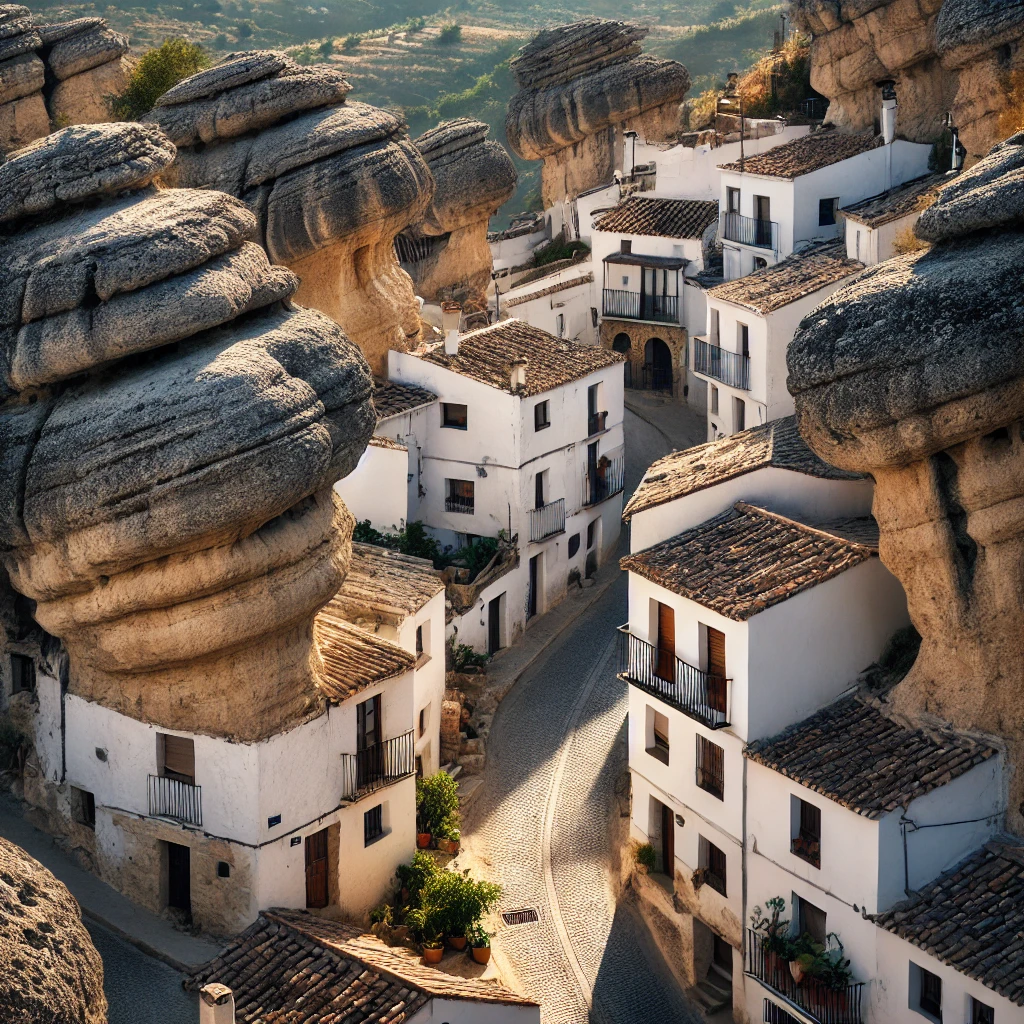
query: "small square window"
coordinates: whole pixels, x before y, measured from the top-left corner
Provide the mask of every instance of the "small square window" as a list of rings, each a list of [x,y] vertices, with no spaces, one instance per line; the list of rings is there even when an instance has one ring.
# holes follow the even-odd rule
[[[837,217],[836,216],[839,203],[839,198],[827,198],[819,200],[819,226],[831,226],[836,224]]]
[[[364,846],[369,844],[380,837],[384,834],[383,823],[383,805],[377,805],[364,813]]]
[[[456,513],[473,514],[475,505],[475,486],[474,481],[447,479],[446,484],[446,511]]]
[[[12,678],[12,694],[23,692],[32,692],[35,688],[35,665],[32,658],[19,654],[11,654],[10,659]]]
[[[222,878],[230,878],[230,863],[223,861],[218,861],[217,866],[217,877]]]
[[[623,288],[627,288],[629,284],[629,280],[630,280],[628,275],[622,275],[621,282]]]
[[[820,808],[794,796],[792,808],[791,849],[794,854],[806,861],[816,868],[820,868],[821,830],[821,813]]]
[[[723,896],[727,895],[726,877],[727,869],[726,854],[704,837],[699,835],[698,867],[704,871],[704,881]]]
[[[983,1003],[974,997],[970,997],[971,1015],[970,1020],[970,1024],[995,1024],[995,1019],[994,1008]]]
[[[632,254],[632,240],[624,239],[620,239],[620,252],[623,254]]]
[[[464,404],[446,403],[442,403],[442,427],[466,430],[468,425],[468,407]]]
[[[534,406],[534,417],[535,431],[539,431],[548,427],[551,425],[549,410],[549,402],[546,400],[538,403]]]
[[[95,798],[93,793],[72,786],[70,794],[71,798],[71,809],[72,819],[79,824],[94,830],[96,825]]]

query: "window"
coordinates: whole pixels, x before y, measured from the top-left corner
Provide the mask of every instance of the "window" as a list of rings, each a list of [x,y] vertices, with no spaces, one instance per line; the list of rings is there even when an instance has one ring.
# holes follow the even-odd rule
[[[755,257],[753,266],[755,272],[761,270],[766,269],[768,265],[766,259],[761,257]]]
[[[596,328],[599,323],[599,313],[597,307],[591,307],[591,312],[592,326]]]
[[[737,340],[739,353],[745,357],[749,357],[749,326],[742,323],[737,323]]]
[[[942,1021],[942,982],[938,976],[911,962],[910,967],[910,981],[909,1002],[910,1008],[934,1021]]]
[[[722,895],[726,897],[726,857],[723,851],[713,844],[703,836],[699,836],[699,868],[703,869],[706,883]]]
[[[857,229],[855,237],[855,258],[860,261],[861,255],[861,231]]]
[[[598,413],[599,384],[589,385],[587,393],[588,416],[594,416]]]
[[[429,716],[430,704],[422,708],[419,713],[418,730],[418,734],[421,738],[426,733],[427,725],[429,721]]]
[[[729,187],[727,190],[727,213],[738,214],[740,211],[740,189]]]
[[[534,508],[539,509],[543,508],[545,504],[545,471],[540,471],[535,474],[535,503]]]
[[[738,397],[733,397],[733,409],[734,431],[737,432],[745,430],[745,404],[744,400]]]
[[[549,402],[545,400],[534,405],[534,417],[535,431],[539,431],[548,427],[551,425],[549,410]]]
[[[771,221],[770,197],[762,196],[754,196],[755,219],[764,224]],[[758,236],[758,242],[770,242],[770,235],[766,237],[759,225]]]
[[[720,333],[720,312],[716,309],[711,309],[710,314],[710,335],[712,340],[712,344],[717,344]]]
[[[12,678],[12,694],[23,692],[32,692],[35,688],[35,666],[32,658],[19,654],[11,654],[10,659]]]
[[[218,861],[217,866],[217,877],[222,878],[230,878],[230,863],[223,861]]]
[[[698,733],[696,737],[696,785],[720,800],[724,800],[724,749]]]
[[[836,213],[838,208],[839,198],[827,198],[819,200],[819,226],[831,226],[836,224]]]
[[[620,252],[623,254],[632,254],[632,240],[622,239],[620,241]]]
[[[446,479],[446,511],[455,513],[474,514],[474,481]]]
[[[970,996],[970,1005],[971,1011],[970,1024],[994,1024],[995,1021],[994,1010],[995,1009]]]
[[[648,707],[648,719],[651,727],[651,731],[646,748],[646,752],[666,765],[669,765],[669,724],[666,716]]]
[[[71,786],[71,814],[74,821],[95,831],[96,820],[95,809],[95,799],[93,793]]]
[[[466,404],[442,403],[442,427],[466,430],[468,423],[468,410]]]
[[[416,755],[415,759],[416,777],[419,778],[424,778],[423,759],[421,755]]]
[[[794,796],[792,800],[791,851],[816,868],[820,868],[821,816],[820,808]]]
[[[712,414],[718,414],[719,410],[719,396],[718,389],[715,385],[710,385],[710,410]]]
[[[377,805],[364,813],[364,846],[368,845],[380,837],[384,834],[383,821],[383,805]]]
[[[627,288],[629,284],[629,275],[622,275],[621,282],[623,288]]]
[[[568,545],[568,557],[571,558],[578,553],[580,546],[580,534],[576,533],[569,538]]]
[[[826,913],[799,896],[794,895],[795,918],[799,935],[807,934],[816,942],[827,946],[826,938],[827,936]]]
[[[415,646],[415,653],[419,655],[424,653],[423,642],[423,626],[421,625],[416,627]]]
[[[587,549],[590,550],[594,545],[597,525],[600,520],[593,520],[588,524],[587,531]]]
[[[556,336],[559,338],[563,338],[565,329],[565,315],[560,313],[556,315]]]
[[[157,733],[158,775],[195,785],[195,766],[194,743],[193,739]]]

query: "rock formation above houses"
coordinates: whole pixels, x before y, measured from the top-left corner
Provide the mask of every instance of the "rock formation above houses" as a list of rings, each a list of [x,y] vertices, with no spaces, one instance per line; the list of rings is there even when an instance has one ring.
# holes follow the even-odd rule
[[[413,278],[417,293],[429,301],[453,300],[459,302],[467,312],[486,308],[486,295],[493,263],[487,236],[489,218],[514,194],[518,177],[514,164],[500,144],[487,138],[489,125],[469,118],[459,118],[438,125],[414,140],[434,176],[436,188],[424,220],[408,229],[399,239],[399,254]]]
[[[507,139],[515,152],[525,159],[542,160],[542,195],[545,208],[585,190],[611,182],[614,171],[622,170],[623,130],[636,127],[649,142],[663,140],[678,131],[680,106],[692,82],[686,68],[677,62],[643,54],[641,44],[648,30],[634,25],[593,18],[541,32],[510,62],[519,90],[510,100],[506,124]]]
[[[1024,62],[1019,45],[1024,36],[1024,3],[1017,0],[835,0],[793,0],[795,23],[813,36],[811,85],[831,101],[828,119],[839,126],[856,130],[870,127],[879,119],[877,82],[894,78],[899,100],[898,133],[913,142],[932,142],[940,136],[946,111],[951,112],[971,162],[982,157],[994,143],[1017,127],[1015,89],[1019,89]]]
[[[38,24],[28,8],[14,4],[0,5],[0,151],[7,153],[48,134],[52,127],[109,121],[108,98],[124,90],[131,68],[128,38],[110,29],[101,17],[85,17],[46,25]]]
[[[175,147],[154,124],[122,123],[65,128],[17,152],[0,169],[0,229],[6,236],[0,288],[0,557],[14,590],[35,602],[35,620],[67,649],[70,691],[137,719],[194,732],[257,740],[322,708],[312,618],[339,588],[349,556],[352,518],[333,497],[332,485],[358,462],[375,425],[369,369],[356,347],[327,315],[289,304],[298,280],[256,245],[257,218],[242,201],[214,190],[158,188],[152,183],[174,160]]]
[[[1018,509],[1024,489],[1024,311],[1020,303],[1019,266],[1024,253],[1024,215],[1019,184],[1024,173],[1024,135],[1016,135],[946,187],[915,229],[931,248],[879,264],[836,293],[802,323],[789,349],[789,378],[803,435],[821,458],[844,469],[870,473],[876,481],[874,514],[881,528],[880,556],[905,587],[912,619],[924,641],[913,669],[892,693],[896,709],[910,715],[934,714],[958,727],[1003,737],[1017,770],[1011,781],[1011,824],[1018,832],[1024,825],[1024,700],[1020,566],[1024,563],[1024,526]]]
[[[219,189],[243,200],[258,220],[258,234],[272,262],[289,267],[300,279],[295,299],[330,316],[361,349],[378,373],[386,368],[387,351],[414,348],[420,339],[419,307],[410,278],[394,258],[394,237],[425,217],[434,190],[432,174],[399,116],[367,105],[345,101],[350,87],[341,72],[327,65],[300,66],[284,54],[269,50],[229,55],[222,63],[188,78],[163,95],[145,120],[161,127],[179,149],[176,161],[161,174],[164,184],[187,188]]]

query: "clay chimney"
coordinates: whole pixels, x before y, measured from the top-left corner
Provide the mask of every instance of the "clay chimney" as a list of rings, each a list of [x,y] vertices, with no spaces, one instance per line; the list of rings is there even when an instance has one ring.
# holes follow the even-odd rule
[[[895,139],[897,111],[898,105],[894,80],[882,80],[878,84],[882,91],[882,103],[881,126],[884,143],[889,146]]]
[[[458,355],[459,340],[462,306],[456,302],[446,301],[441,303],[442,319],[442,328],[445,334],[444,349],[446,355],[453,356]]]
[[[510,382],[512,389],[516,389],[520,387],[525,387],[526,383],[526,373],[528,365],[528,360],[524,357],[518,357],[511,362],[510,367]]]
[[[235,1006],[232,990],[223,984],[217,983],[209,983],[200,990],[200,1011],[199,1020],[200,1024],[235,1024]]]

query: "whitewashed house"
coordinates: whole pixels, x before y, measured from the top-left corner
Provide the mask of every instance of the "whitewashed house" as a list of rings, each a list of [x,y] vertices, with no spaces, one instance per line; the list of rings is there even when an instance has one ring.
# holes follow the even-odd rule
[[[887,145],[883,136],[823,129],[758,155],[721,165],[721,214],[719,233],[723,248],[724,275],[729,281],[780,261],[808,244],[842,236],[840,210],[927,174],[931,147],[893,138]]]
[[[707,436],[710,441],[794,413],[794,403],[787,387],[787,349],[802,319],[830,295],[865,268],[863,264],[848,257],[844,241],[839,239],[813,244],[778,263],[741,278],[716,285],[706,292],[708,308],[706,332],[693,338],[692,373],[708,383]]]
[[[378,531],[396,533],[409,521],[409,501],[410,452],[407,445],[382,435],[373,435],[352,473],[335,484],[334,489],[358,522],[369,521],[372,527]]]
[[[423,388],[438,396],[435,418],[421,454],[420,503],[417,515],[444,544],[459,548],[476,537],[517,537],[519,563],[474,599],[475,615],[464,615],[459,640],[489,653],[509,645],[529,621],[563,599],[585,577],[592,575],[618,544],[624,478],[623,395],[622,357],[604,349],[573,344],[515,318],[462,334],[452,331],[444,342],[407,352],[389,352],[389,377],[394,381]]]
[[[598,344],[598,310],[595,297],[593,263],[587,260],[511,288],[498,297],[498,311],[501,316],[516,318],[555,336],[581,344],[594,346]]]
[[[626,386],[664,392],[702,408],[703,383],[691,375],[688,365],[688,336],[703,330],[706,319],[704,288],[686,285],[704,270],[714,245],[719,209],[716,201],[654,198],[644,194],[633,194],[595,223],[592,239],[592,259],[600,303],[600,342],[604,348],[628,355]]]

